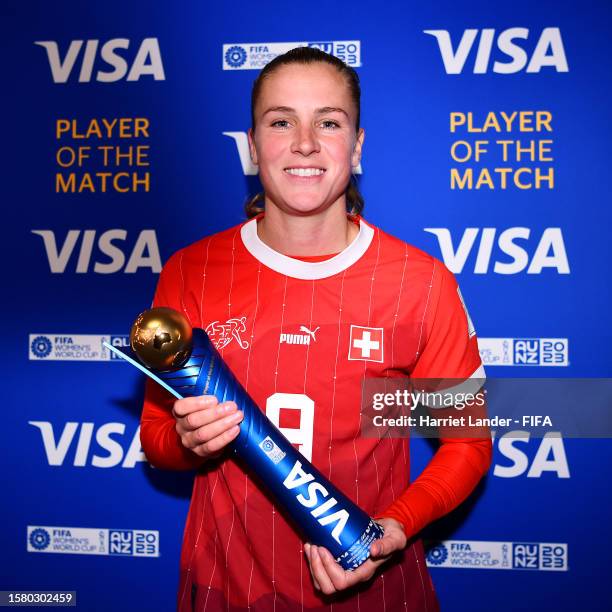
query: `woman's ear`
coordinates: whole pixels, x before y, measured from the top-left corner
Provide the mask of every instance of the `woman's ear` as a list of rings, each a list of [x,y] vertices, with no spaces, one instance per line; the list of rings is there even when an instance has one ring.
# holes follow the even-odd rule
[[[256,146],[255,148],[253,128],[249,128],[247,134],[249,147],[249,151],[252,163],[256,165],[258,164],[257,157]]]
[[[360,128],[358,132],[357,136],[351,157],[351,165],[354,169],[359,166],[361,160],[362,148],[365,136],[365,132],[363,128]]]

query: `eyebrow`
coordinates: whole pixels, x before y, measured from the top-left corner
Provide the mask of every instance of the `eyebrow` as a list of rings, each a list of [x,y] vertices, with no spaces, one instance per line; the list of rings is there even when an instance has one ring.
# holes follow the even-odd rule
[[[334,112],[338,112],[343,114],[348,117],[348,113],[344,109],[337,107],[331,107],[322,107],[315,110],[315,114],[325,114]],[[267,113],[274,112],[296,113],[295,109],[285,106],[276,106],[268,109],[264,112],[262,116],[266,115]]]

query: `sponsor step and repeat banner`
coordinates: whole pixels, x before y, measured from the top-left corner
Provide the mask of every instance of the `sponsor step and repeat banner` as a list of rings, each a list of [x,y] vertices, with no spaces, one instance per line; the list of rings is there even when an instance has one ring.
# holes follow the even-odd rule
[[[365,219],[441,259],[456,276],[477,335],[487,375],[494,454],[491,471],[464,506],[426,529],[427,558],[443,610],[502,611],[521,609],[604,609],[612,603],[604,576],[610,544],[608,466],[610,462],[610,324],[608,161],[612,7],[602,1],[578,5],[521,1],[504,7],[481,1],[461,3],[446,1],[431,6],[412,1],[376,7],[364,1],[293,7],[283,3],[223,5],[219,3],[147,4],[22,3],[1,21],[4,54],[3,173],[5,292],[5,423],[2,428],[4,533],[0,590],[74,593],[61,600],[88,610],[174,609],[180,547],[194,474],[164,472],[149,465],[140,445],[139,424],[144,378],[103,346],[128,347],[129,324],[150,304],[161,267],[176,249],[242,221],[244,199],[260,190],[257,172],[248,155],[250,89],[258,70],[277,55],[297,46],[318,47],[357,69],[362,83],[362,123],[366,131],[363,159],[355,174],[366,202]],[[383,332],[354,320],[345,359],[382,360]],[[424,434],[411,440],[413,480],[421,472],[437,446]],[[209,332],[238,343],[249,320],[218,321]],[[317,328],[304,326],[280,340],[298,346],[317,342]],[[390,430],[401,422],[383,421]]]

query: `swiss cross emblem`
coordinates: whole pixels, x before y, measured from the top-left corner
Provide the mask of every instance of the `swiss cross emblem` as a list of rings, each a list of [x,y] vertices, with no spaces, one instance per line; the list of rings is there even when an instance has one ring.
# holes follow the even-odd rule
[[[351,325],[350,329],[349,360],[360,360],[378,362],[383,362],[383,328],[374,328],[355,325]]]

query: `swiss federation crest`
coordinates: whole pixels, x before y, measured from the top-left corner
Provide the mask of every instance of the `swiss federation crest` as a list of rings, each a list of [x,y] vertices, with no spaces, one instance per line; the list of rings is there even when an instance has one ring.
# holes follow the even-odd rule
[[[246,316],[238,318],[232,318],[224,322],[216,321],[209,323],[205,330],[211,341],[217,350],[221,350],[230,344],[234,339],[241,349],[245,349],[249,347],[249,342],[243,339],[242,334],[246,333]]]

